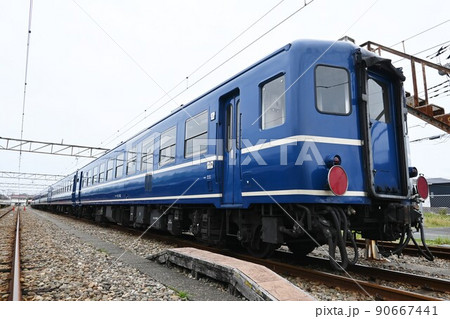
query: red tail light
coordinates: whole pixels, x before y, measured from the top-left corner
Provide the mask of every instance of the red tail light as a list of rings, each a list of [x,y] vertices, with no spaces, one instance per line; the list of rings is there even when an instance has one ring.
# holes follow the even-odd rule
[[[419,196],[423,199],[427,199],[428,197],[429,190],[428,183],[425,177],[421,176],[420,175],[417,179],[417,189]]]
[[[346,173],[342,166],[336,165],[331,167],[328,173],[328,182],[330,189],[335,195],[339,196],[343,195],[347,191],[348,185],[348,178]]]

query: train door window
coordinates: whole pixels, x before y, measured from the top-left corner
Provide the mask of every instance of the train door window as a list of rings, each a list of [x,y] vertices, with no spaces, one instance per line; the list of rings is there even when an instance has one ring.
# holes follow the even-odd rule
[[[109,159],[107,163],[106,180],[107,181],[112,179],[113,177],[113,171],[114,161],[113,159]]]
[[[92,170],[89,170],[88,173],[87,177],[87,181],[86,186],[87,186],[91,185],[92,175]]]
[[[98,183],[101,183],[105,181],[105,163],[102,163],[100,166],[98,181]]]
[[[98,166],[94,168],[93,172],[92,183],[93,185],[97,183],[98,181],[98,174],[99,170]]]
[[[142,146],[141,168],[141,171],[153,172],[153,162],[154,154],[153,156],[154,150],[154,139],[152,135],[150,138],[143,141]]]
[[[208,119],[208,113],[209,112],[205,111],[193,117],[192,117],[186,121],[185,130],[185,147],[184,152],[185,158],[192,157],[196,155],[202,154],[207,152],[207,141]]]
[[[126,174],[127,175],[131,175],[135,173],[136,171],[137,152],[137,150],[136,146],[132,148],[128,151],[127,159]]]
[[[122,177],[123,173],[124,157],[124,153],[120,153],[116,158],[116,163],[115,178],[119,178]]]
[[[371,78],[368,78],[368,106],[370,119],[382,122],[389,123],[389,98],[387,85],[384,83]]]
[[[166,165],[175,161],[176,141],[176,126],[174,126],[161,134],[160,143],[160,152],[159,165],[162,166]]]
[[[347,115],[351,113],[350,95],[349,74],[347,70],[343,68],[333,67],[320,65],[315,68],[315,80],[316,102],[316,106],[319,112],[328,114]]]
[[[242,114],[240,112],[240,101],[239,99],[236,103],[236,147],[237,149],[241,149],[241,118]]]
[[[232,150],[233,136],[232,132],[233,122],[233,104],[231,103],[229,104],[228,104],[226,112],[227,112],[226,125],[226,146],[227,152],[230,152]]]
[[[265,83],[261,86],[262,114],[262,129],[268,129],[282,125],[285,121],[286,117],[285,94],[285,74],[277,77]]]

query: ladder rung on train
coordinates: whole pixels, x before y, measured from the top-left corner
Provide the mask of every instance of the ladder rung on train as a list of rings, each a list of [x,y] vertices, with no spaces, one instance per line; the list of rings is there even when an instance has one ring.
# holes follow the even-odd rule
[[[450,85],[450,69],[448,65],[443,66],[393,49],[370,41],[361,45],[361,47],[365,47],[370,51],[375,52],[379,54],[383,51],[410,61],[411,67],[411,74],[405,74],[408,80],[412,80],[413,92],[406,92],[406,102],[409,113],[438,128],[450,134],[450,113],[446,113],[443,107],[429,102],[429,90],[433,88],[427,86],[427,69],[433,69],[446,77],[446,78]],[[423,85],[423,91],[419,92],[423,95],[419,96],[418,84],[419,80],[416,70],[417,65],[421,66],[422,79],[420,80]],[[440,85],[440,84],[433,86],[436,87]]]

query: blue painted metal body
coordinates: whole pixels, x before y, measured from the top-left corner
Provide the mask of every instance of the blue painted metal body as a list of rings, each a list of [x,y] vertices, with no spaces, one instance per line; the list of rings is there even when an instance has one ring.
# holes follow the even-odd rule
[[[48,195],[52,204],[91,205],[170,204],[197,204],[212,205],[218,208],[246,208],[255,203],[309,203],[370,204],[373,199],[369,194],[367,177],[364,169],[363,142],[355,66],[355,51],[360,48],[346,42],[307,41],[293,42],[235,76],[81,169],[55,185],[52,189],[59,189],[61,185],[75,178],[76,184],[64,193]],[[323,114],[316,109],[315,70],[318,64],[344,68],[350,76],[351,113],[347,115]],[[376,184],[401,188],[400,165],[396,159],[404,154],[398,154],[395,147],[398,138],[392,125],[376,122],[371,129],[374,168],[388,173],[375,175]],[[280,74],[284,74],[286,82],[286,114],[284,124],[264,131],[261,125],[261,84]],[[135,146],[137,155],[136,172],[126,176],[126,160],[123,166],[123,177],[79,187],[87,172],[103,164],[106,172],[107,161],[122,153],[126,154]],[[208,110],[208,138],[216,141],[207,147],[207,152],[193,158],[184,158],[185,132],[186,119]],[[335,196],[328,190],[325,157],[340,155],[349,180],[348,191],[344,196]],[[177,129],[175,160],[163,166],[159,166],[160,134],[174,125]],[[155,135],[152,171],[141,170],[143,143],[151,134]],[[231,134],[233,145],[227,145],[227,119],[234,124]],[[114,173],[118,165],[114,162]]]

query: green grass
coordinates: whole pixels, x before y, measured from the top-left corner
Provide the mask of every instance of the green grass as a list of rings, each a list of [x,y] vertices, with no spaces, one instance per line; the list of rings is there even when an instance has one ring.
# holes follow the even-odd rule
[[[450,238],[445,238],[439,237],[433,240],[426,240],[427,245],[431,245],[429,246],[436,245],[450,245]]]
[[[103,248],[100,248],[96,250],[102,253],[108,254],[108,251],[107,250]]]
[[[175,291],[178,297],[179,297],[183,300],[188,300],[189,298],[189,294],[187,292],[179,290],[171,286],[169,286],[167,287]]]
[[[424,216],[424,226],[429,228],[438,227],[450,227],[450,217],[449,215],[439,214],[429,213],[425,213]]]
[[[188,293],[183,291],[178,291],[178,296],[183,299],[187,299],[188,297]]]

